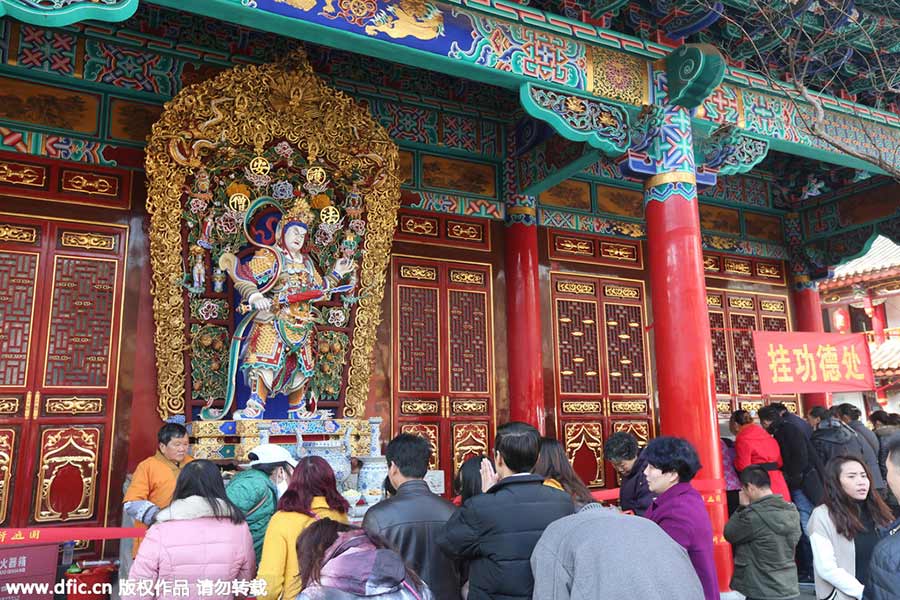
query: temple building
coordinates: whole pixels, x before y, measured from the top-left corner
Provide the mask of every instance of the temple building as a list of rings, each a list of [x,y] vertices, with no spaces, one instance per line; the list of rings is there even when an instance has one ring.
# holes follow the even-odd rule
[[[377,443],[403,430],[424,435],[434,446],[433,467],[447,488],[462,460],[489,452],[497,425],[512,420],[528,421],[563,442],[578,473],[593,488],[616,487],[616,473],[603,458],[603,441],[616,431],[631,431],[643,443],[660,433],[685,437],[696,446],[704,466],[694,483],[710,506],[722,590],[730,579],[730,548],[721,535],[726,516],[717,425],[734,411],[780,401],[796,412],[829,401],[824,395],[762,396],[752,341],[752,331],[824,331],[823,307],[849,305],[886,330],[874,357],[894,341],[897,253],[884,273],[840,264],[875,245],[900,242],[900,160],[888,150],[900,147],[900,119],[894,99],[874,89],[863,67],[874,53],[897,46],[897,15],[878,3],[858,0],[852,20],[808,8],[819,29],[848,32],[850,53],[819,52],[804,96],[788,85],[777,35],[759,30],[750,1],[711,2],[628,0],[441,0],[0,0],[0,527],[119,525],[125,475],[156,449],[156,432],[165,419],[190,423],[194,455],[234,463],[263,438],[289,443],[297,433],[324,446],[334,441],[355,455],[380,452]],[[889,399],[899,366],[894,359],[878,376]],[[109,550],[101,541],[83,541],[77,551],[91,557]],[[766,77],[752,48],[766,52]]]
[[[900,246],[883,236],[877,236],[861,256],[851,259],[835,268],[831,276],[821,282],[819,287],[824,309],[823,319],[827,330],[839,333],[866,332],[869,339],[871,361],[878,389],[870,394],[851,393],[834,394],[833,403],[853,402],[866,414],[879,409],[895,412],[900,411],[900,313]]]

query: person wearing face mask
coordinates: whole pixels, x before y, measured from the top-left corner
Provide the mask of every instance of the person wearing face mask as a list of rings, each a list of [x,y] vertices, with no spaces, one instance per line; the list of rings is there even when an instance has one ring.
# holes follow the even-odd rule
[[[869,469],[860,458],[855,456],[837,456],[828,462],[825,468],[823,504],[812,511],[808,526],[813,554],[813,564],[817,597],[832,600],[862,599],[868,577],[869,564],[878,538],[878,529],[890,524],[892,516],[887,506],[871,485]]]
[[[252,534],[257,563],[260,561],[265,534],[270,520],[277,508],[277,502],[287,489],[289,480],[297,463],[288,450],[275,444],[262,444],[252,449],[248,456],[250,462],[239,467],[245,469],[232,479],[226,490],[227,497],[239,508],[246,518]]]
[[[318,456],[305,456],[298,461],[292,475],[287,489],[278,502],[278,511],[273,515],[265,536],[257,578],[266,581],[266,593],[257,596],[257,600],[295,600],[301,589],[299,564],[308,559],[302,556],[298,557],[297,540],[301,533],[312,524],[321,519],[330,519],[342,523],[348,523],[349,502],[337,491],[335,474],[328,462]]]

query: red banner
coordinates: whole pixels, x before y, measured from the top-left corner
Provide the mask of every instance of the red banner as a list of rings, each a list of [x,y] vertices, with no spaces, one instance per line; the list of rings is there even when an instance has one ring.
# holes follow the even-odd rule
[[[762,395],[828,392],[863,391],[873,390],[875,386],[867,341],[864,334],[853,334],[847,335],[824,333],[771,332],[753,331],[753,338]]]
[[[143,537],[147,530],[143,528],[96,527],[53,527],[49,528],[0,528],[0,546],[24,546],[33,545],[56,544],[77,540],[105,540]]]

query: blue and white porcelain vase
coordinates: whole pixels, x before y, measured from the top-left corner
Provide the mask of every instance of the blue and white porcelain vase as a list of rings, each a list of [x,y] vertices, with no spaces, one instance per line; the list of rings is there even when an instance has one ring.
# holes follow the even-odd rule
[[[347,450],[346,441],[342,439],[333,439],[321,441],[304,441],[298,432],[298,443],[297,454],[300,458],[307,456],[318,456],[326,460],[333,469],[339,491],[344,491],[344,483],[351,473],[351,463]]]
[[[361,457],[362,465],[359,471],[357,489],[364,495],[371,490],[382,490],[384,481],[388,473],[388,466],[385,456],[371,456],[369,457]]]

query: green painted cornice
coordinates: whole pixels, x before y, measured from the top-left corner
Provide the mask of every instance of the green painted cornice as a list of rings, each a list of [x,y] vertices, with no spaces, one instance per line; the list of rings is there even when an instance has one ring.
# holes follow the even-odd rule
[[[127,19],[134,15],[138,5],[138,0],[53,0],[52,5],[45,2],[27,2],[23,0],[0,0],[0,18],[7,15],[18,20],[31,25],[46,27],[64,27],[80,21],[91,20],[110,22],[119,22]]]

